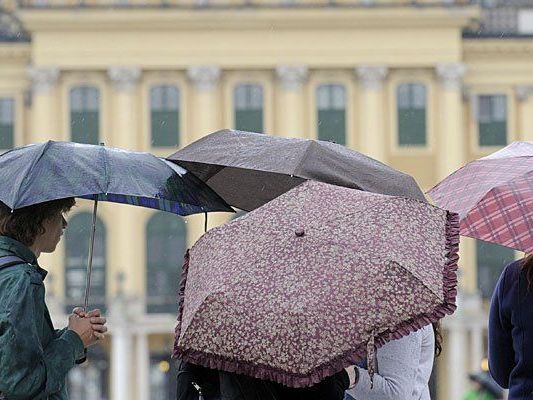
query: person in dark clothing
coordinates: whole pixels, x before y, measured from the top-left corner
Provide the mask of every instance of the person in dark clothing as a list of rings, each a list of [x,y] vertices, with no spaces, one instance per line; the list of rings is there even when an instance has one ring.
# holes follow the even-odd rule
[[[219,375],[218,371],[206,368],[201,366],[188,363],[182,360],[177,360],[177,367],[178,371],[177,376],[177,400],[199,400],[201,395],[201,400],[220,400],[220,390]]]
[[[346,369],[338,373],[323,380],[319,383],[313,386],[304,388],[290,388],[274,382],[256,379],[242,375],[224,372],[219,372],[220,382],[221,400],[342,400],[346,389],[350,387],[350,379]]]
[[[178,390],[177,400],[312,400],[342,400],[346,389],[356,380],[355,369],[351,367],[325,379],[312,387],[298,389],[286,387],[280,384],[269,381],[257,379],[243,375],[221,371],[217,371],[178,360]],[[349,375],[350,371],[353,376]]]
[[[489,317],[489,367],[491,375],[500,386],[509,390],[508,400],[524,400],[533,398],[533,254],[523,259],[513,262],[505,268],[496,286],[492,299]]]

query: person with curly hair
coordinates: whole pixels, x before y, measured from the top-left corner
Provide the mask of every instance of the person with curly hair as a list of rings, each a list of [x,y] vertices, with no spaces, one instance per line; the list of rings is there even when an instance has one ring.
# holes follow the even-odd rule
[[[77,307],[69,317],[68,326],[61,330],[55,330],[45,300],[44,280],[47,273],[36,261],[42,253],[50,253],[55,250],[67,225],[64,215],[76,203],[72,197],[38,204],[16,210],[12,210],[0,201],[0,399],[46,399],[57,400],[68,399],[66,388],[66,375],[75,364],[83,361],[85,348],[94,344],[103,337],[107,329],[105,325],[106,321],[97,309],[87,313]]]

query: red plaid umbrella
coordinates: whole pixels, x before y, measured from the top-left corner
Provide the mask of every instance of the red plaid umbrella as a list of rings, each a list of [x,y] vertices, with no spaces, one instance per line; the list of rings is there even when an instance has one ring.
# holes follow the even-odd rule
[[[428,193],[438,206],[458,213],[461,219],[460,234],[502,245],[528,253],[533,253],[533,142],[516,142],[489,156],[473,161],[449,176],[432,189]]]

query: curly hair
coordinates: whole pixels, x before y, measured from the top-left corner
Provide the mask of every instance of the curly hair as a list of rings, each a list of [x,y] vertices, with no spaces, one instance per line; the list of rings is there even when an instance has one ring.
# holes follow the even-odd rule
[[[0,201],[0,235],[7,236],[22,243],[27,246],[33,245],[36,238],[45,232],[43,222],[59,213],[67,212],[75,205],[75,198],[66,198],[61,199],[40,203],[12,211],[8,206]]]
[[[434,331],[435,343],[434,353],[435,357],[439,357],[441,355],[442,351],[442,346],[443,338],[441,328],[440,321],[439,321],[432,324],[433,330]]]

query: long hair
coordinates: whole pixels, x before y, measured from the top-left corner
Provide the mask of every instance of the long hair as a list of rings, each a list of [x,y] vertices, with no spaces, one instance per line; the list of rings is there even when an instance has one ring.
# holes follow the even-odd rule
[[[531,254],[527,256],[522,260],[522,269],[525,271],[528,283],[528,287],[530,287],[533,283],[533,254]]]
[[[435,340],[435,347],[434,351],[435,357],[439,357],[441,355],[442,351],[442,343],[443,339],[441,329],[440,322],[436,322],[432,324]]]

